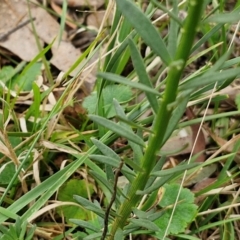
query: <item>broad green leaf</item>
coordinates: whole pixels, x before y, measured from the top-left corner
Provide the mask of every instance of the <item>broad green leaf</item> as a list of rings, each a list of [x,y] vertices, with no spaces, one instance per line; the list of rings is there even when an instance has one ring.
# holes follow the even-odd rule
[[[174,212],[172,221],[168,230],[167,234],[177,234],[185,231],[188,224],[196,217],[197,211],[197,207],[194,203],[194,194],[189,191],[191,190],[185,189],[180,189],[180,185],[174,184],[165,184],[164,187],[165,191],[161,200],[159,204],[163,209],[167,208],[164,214],[159,219],[154,222],[160,229],[156,234],[156,236],[161,238],[164,234],[167,227],[169,223],[170,216],[173,210],[173,206],[176,200],[179,190],[180,193],[177,205]]]
[[[41,67],[42,63],[36,62],[37,63],[33,64],[29,67],[27,65],[27,71],[23,71],[23,73],[21,74],[12,82],[11,87],[13,89],[20,89],[23,91],[28,91],[32,90],[32,85],[33,83],[41,73]]]
[[[14,175],[16,171],[16,165],[11,161],[7,158],[9,161],[0,165],[0,184],[5,184],[3,185],[9,184],[10,181],[11,183],[12,178]],[[8,137],[9,142],[13,148],[17,147],[22,141],[23,140],[19,137]],[[21,151],[20,149],[15,151],[16,156],[21,153]],[[29,166],[29,161],[22,167],[25,169]],[[20,182],[19,181],[19,179],[16,179],[14,183]],[[0,154],[0,158],[4,156],[1,152]]]
[[[9,183],[14,175],[16,171],[16,167],[14,163],[13,162],[9,162],[7,163],[2,165],[0,169],[0,184],[9,184]],[[16,183],[20,180],[16,179],[15,183]]]
[[[103,92],[104,107],[104,111],[106,115],[107,118],[111,118],[111,117],[115,116],[115,110],[113,104],[113,100],[114,98],[118,100],[119,103],[123,103],[128,101],[131,99],[132,95],[131,89],[127,86],[121,85],[116,85],[110,84],[112,85],[108,85],[105,89],[104,87],[102,94]]]
[[[118,8],[126,18],[133,26],[146,43],[148,45],[149,45],[156,54],[161,57],[162,61],[167,65],[169,65],[171,61],[171,58],[168,52],[164,42],[161,37],[159,33],[151,22],[145,15],[137,6],[134,2],[127,0],[116,0],[117,6]]]
[[[91,195],[93,192],[93,185],[90,183],[88,183],[84,180],[74,179],[72,179],[68,181],[59,189],[57,197],[59,201],[73,202],[77,202],[77,201],[73,199],[73,195],[76,194],[86,198],[88,197],[88,193]],[[80,219],[85,220],[83,219],[88,219],[88,216],[90,216],[89,212],[86,211],[79,207],[75,206],[64,206],[57,208],[57,212],[61,215],[62,212],[67,221],[71,218]]]
[[[138,76],[140,82],[145,85],[153,89],[154,89],[152,84],[146,71],[146,68],[139,52],[134,42],[130,39],[129,41],[129,45],[131,53],[132,60],[133,64]],[[159,108],[158,102],[156,96],[148,92],[145,92],[147,98],[155,114],[156,114]]]
[[[127,102],[131,99],[132,95],[131,89],[127,86],[119,85],[117,85],[112,84],[105,87],[102,92],[103,98],[103,102],[104,116],[107,118],[111,118],[115,116],[115,112],[113,104],[113,99],[115,98],[121,103]],[[87,96],[84,100],[83,103],[83,107],[87,109],[88,113],[92,114],[96,112],[97,106],[98,100],[97,102],[98,97],[96,92],[92,92],[91,95]]]
[[[11,66],[4,66],[0,71],[0,81],[1,81],[6,84],[9,80],[10,79],[15,75],[15,71],[13,67]]]
[[[95,115],[89,115],[89,118],[96,123],[101,125],[110,130],[113,132],[117,133],[120,136],[124,137],[133,142],[139,145],[144,146],[145,146],[145,142],[138,136],[125,127],[122,126],[112,121],[106,119],[102,117]]]
[[[33,72],[31,71],[35,70],[34,72],[36,73],[38,67],[36,67],[40,65],[39,64],[37,61],[42,58],[44,58],[44,55],[49,51],[53,44],[55,40],[55,38],[53,41],[40,52],[39,53],[32,61],[28,63],[22,72],[18,77],[18,79],[21,79],[21,81],[27,80],[26,79],[28,72],[30,74],[29,78],[32,79],[33,75]],[[30,85],[28,85],[26,86],[30,87]],[[29,84],[29,83],[30,82],[26,83]],[[35,64],[35,68],[34,66]]]
[[[95,91],[93,92],[88,96],[84,99],[83,103],[83,107],[88,111],[88,113],[92,114],[96,113],[97,105],[97,92]]]

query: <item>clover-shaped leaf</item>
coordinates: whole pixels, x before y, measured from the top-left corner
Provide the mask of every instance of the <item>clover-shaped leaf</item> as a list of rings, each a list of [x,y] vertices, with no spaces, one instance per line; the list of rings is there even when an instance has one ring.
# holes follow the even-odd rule
[[[177,234],[181,232],[184,232],[187,226],[195,217],[197,213],[197,207],[194,203],[194,194],[190,190],[183,188],[181,190],[177,205],[175,209],[173,217],[167,234]],[[154,222],[161,230],[154,235],[160,239],[164,236],[164,234],[166,229],[168,225],[169,221],[177,195],[181,187],[177,184],[164,184],[165,192],[161,201],[159,204],[162,208],[166,210],[164,214]]]
[[[77,202],[73,197],[74,194],[77,194],[83,197],[88,197],[88,190],[91,195],[93,192],[93,185],[89,183],[88,184],[85,180],[73,179],[72,179],[67,182],[59,189],[58,200],[61,201],[73,202]],[[81,219],[83,220],[88,219],[90,212],[77,206],[63,206],[59,208],[58,207],[57,211],[61,216],[62,212],[68,223],[70,218]]]

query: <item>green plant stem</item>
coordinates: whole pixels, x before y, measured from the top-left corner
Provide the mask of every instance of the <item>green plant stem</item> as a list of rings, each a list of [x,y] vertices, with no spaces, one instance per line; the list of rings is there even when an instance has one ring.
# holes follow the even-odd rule
[[[188,7],[188,15],[181,31],[182,35],[174,60],[169,67],[169,71],[166,83],[166,87],[160,107],[152,127],[154,134],[151,135],[145,154],[142,160],[142,172],[138,173],[131,186],[126,199],[121,206],[113,223],[109,239],[113,240],[116,232],[118,228],[123,228],[126,223],[127,218],[130,216],[132,210],[136,205],[142,196],[137,194],[137,190],[143,190],[146,184],[150,174],[155,164],[156,156],[157,151],[159,151],[163,144],[164,135],[173,110],[173,107],[168,107],[176,101],[178,86],[179,82],[187,60],[189,56],[194,39],[197,27],[200,20],[202,11],[201,10],[204,4],[204,1],[194,0],[189,0]]]

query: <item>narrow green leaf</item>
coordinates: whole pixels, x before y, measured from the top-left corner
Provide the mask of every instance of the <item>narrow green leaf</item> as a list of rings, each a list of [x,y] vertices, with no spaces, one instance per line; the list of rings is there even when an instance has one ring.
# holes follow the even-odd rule
[[[143,156],[143,152],[141,146],[138,145],[133,142],[129,141],[129,145],[130,145],[132,149],[134,154],[134,159],[133,157],[134,162],[138,165],[140,165],[140,162]],[[128,121],[127,116],[125,114],[123,109],[120,105],[116,99],[113,100],[113,101],[115,109],[117,115],[121,117],[121,119]],[[132,133],[134,133],[132,129],[130,124],[126,124],[126,122],[120,122],[120,125],[122,125],[129,129]]]
[[[220,72],[213,72],[205,74],[202,76],[194,78],[180,85],[180,90],[186,90],[192,88],[196,88],[209,84],[217,82],[221,82],[226,80],[229,78],[233,78],[238,77],[236,76],[240,74],[240,68],[234,68],[236,69],[232,69],[224,70]]]
[[[114,237],[114,240],[117,240],[124,239],[123,229],[122,231],[122,229],[118,229]]]
[[[111,58],[107,63],[106,69],[103,69],[107,72],[111,72],[116,73],[117,66],[119,65],[119,61],[121,60],[122,53],[123,54],[126,49],[128,45],[128,42],[129,38],[134,38],[136,35],[136,30],[129,34],[129,35],[120,45],[117,49],[113,56]],[[109,51],[111,50],[113,49],[109,49]]]
[[[109,147],[102,142],[94,138],[91,138],[91,140],[94,144],[104,155],[114,159],[117,159],[119,162],[121,159],[118,154],[117,154]]]
[[[8,228],[2,225],[0,225],[0,232],[2,232],[2,233],[7,235],[8,233]],[[1,235],[0,234],[0,236],[1,236]],[[12,239],[11,238],[11,240],[12,240]]]
[[[101,229],[96,228],[95,225],[94,225],[90,222],[85,221],[77,219],[69,219],[69,221],[85,229],[85,228],[95,232],[100,232]]]
[[[130,222],[131,222],[135,225],[139,227],[143,227],[145,229],[155,231],[159,231],[159,230],[158,226],[154,223],[148,220],[144,219],[131,219]]]
[[[178,16],[179,15],[175,13],[177,12],[173,10],[173,11],[170,10],[158,1],[154,0],[150,0],[150,2],[154,3],[154,5],[155,5],[160,9],[164,11],[166,13],[167,13],[168,16],[177,23],[178,23],[178,25],[182,27],[183,25],[182,21],[181,20]],[[173,1],[173,4],[177,5],[177,1]]]
[[[106,119],[102,117],[94,115],[89,115],[89,118],[93,121],[116,133],[120,136],[122,136],[135,143],[141,146],[145,146],[145,144],[143,140],[138,136],[130,131],[125,127],[118,124],[112,121]]]
[[[206,42],[217,32],[222,28],[223,24],[219,24],[215,26],[208,32],[197,42],[196,43],[193,47],[191,51],[192,54],[195,50],[196,50]]]
[[[108,189],[111,194],[112,197],[113,191],[113,183],[110,182],[110,181],[103,177],[93,171],[90,171],[90,173],[94,178],[95,179],[100,183],[107,189]],[[117,193],[115,201],[119,206],[121,204],[120,197],[120,193],[125,199],[126,197],[123,193],[122,191],[117,191]],[[103,192],[105,193],[104,190]],[[119,188],[118,190],[120,190]],[[109,200],[110,202],[110,199]]]
[[[175,108],[173,112],[166,130],[165,135],[163,140],[163,144],[165,143],[175,129],[179,121],[184,113],[186,109],[186,108],[190,95],[190,92],[188,92],[189,94],[183,97],[183,99],[180,99],[179,98],[177,107]]]
[[[147,188],[142,191],[137,191],[137,194],[142,195],[148,194],[158,189],[166,183],[168,182],[176,176],[177,175],[168,175],[166,176],[161,178],[155,181],[151,186]]]
[[[111,194],[113,194],[113,186],[110,182],[110,181],[107,180],[106,177],[104,177],[95,172],[90,170],[89,173],[90,171],[90,173],[94,178],[95,179],[104,185],[106,189],[108,189]]]
[[[33,237],[35,233],[35,231],[37,227],[36,225],[35,225],[31,227],[28,231],[27,235],[24,240],[30,240],[35,239]]]
[[[13,212],[5,208],[1,207],[0,208],[0,215],[3,215],[7,217],[8,218],[10,218],[16,220],[19,216]]]
[[[98,77],[103,78],[110,81],[119,83],[133,87],[137,89],[143,90],[144,92],[148,92],[158,96],[162,95],[158,92],[158,91],[147,86],[143,84],[135,82],[133,82],[121,76],[111,73],[102,73],[102,72],[97,74]]]
[[[195,240],[202,240],[200,238],[187,235],[188,234],[178,234],[177,236],[182,239]]]
[[[137,31],[138,33],[143,39],[159,57],[161,57],[162,61],[167,65],[169,65],[171,61],[171,58],[168,52],[164,42],[161,37],[159,33],[151,22],[144,14],[136,5],[134,2],[127,0],[116,0],[117,6],[118,8],[127,19],[133,26]]]
[[[135,172],[141,172],[142,170],[142,169],[138,163],[134,161],[131,160],[133,159],[124,158],[124,162],[126,162],[126,164],[130,166]],[[137,143],[136,146],[138,146]]]
[[[30,113],[29,116],[31,113],[32,110],[33,112],[32,111],[34,118],[34,124],[36,124],[36,122],[40,115],[40,111],[41,99],[41,95],[40,90],[37,84],[34,82],[32,85],[33,90],[34,98],[33,104],[30,106],[29,111]]]
[[[113,158],[107,156],[99,155],[90,155],[89,158],[95,161],[97,161],[101,163],[103,163],[107,165],[109,165],[113,167],[118,168],[120,164],[121,163],[117,160]],[[122,171],[130,174],[135,175],[133,171],[125,165],[123,165],[122,170]]]
[[[132,30],[132,27],[130,23],[127,19],[124,19],[120,28],[119,27],[118,40],[119,42],[123,42],[128,36]]]
[[[236,64],[239,64],[240,60],[240,57],[236,57],[236,58],[225,61],[223,65],[222,66],[223,70],[224,69],[231,67]]]
[[[139,52],[134,42],[130,39],[129,40],[129,46],[130,48],[133,65],[136,71],[140,82],[145,85],[153,89],[154,89],[148,75],[146,71],[146,68]],[[155,114],[157,113],[159,107],[158,102],[156,96],[148,92],[145,92],[147,98]]]
[[[18,234],[19,239],[23,239],[25,240],[24,235],[25,237],[26,232],[28,232],[27,227],[28,229],[28,224],[25,220],[25,222],[21,222],[20,218],[18,222],[18,219],[15,224],[15,227],[16,225],[19,230],[20,230]],[[30,227],[30,229],[33,228],[35,228],[33,227],[34,226]],[[18,227],[17,225],[18,223]],[[35,227],[36,228],[36,225]]]
[[[62,39],[63,34],[65,26],[67,13],[68,2],[65,0],[63,0],[62,9],[60,24],[60,26],[58,38],[58,44],[59,46]]]
[[[100,239],[101,235],[102,237],[102,232],[98,233],[95,233],[91,234],[86,237],[84,237],[84,240],[93,240]]]
[[[235,240],[235,229],[234,231],[233,223],[229,222],[231,223],[224,223],[223,226],[223,231],[222,240]]]
[[[170,25],[168,35],[168,44],[167,48],[172,58],[174,58],[175,55],[177,50],[177,46],[178,40],[177,42],[178,37],[179,25],[174,18],[171,17],[170,21]],[[178,2],[176,1],[174,1],[172,2],[173,6],[173,11],[170,12],[173,14],[175,15],[173,16],[178,16]]]
[[[99,207],[93,203],[86,199],[80,196],[76,195],[74,195],[73,198],[82,206],[86,209],[87,209],[95,213],[99,216],[104,218],[105,214],[105,212]]]
[[[183,171],[188,170],[193,168],[199,165],[199,163],[191,163],[189,164],[179,165],[171,169],[169,169],[158,171],[151,173],[152,176],[156,176],[161,177],[174,174],[180,172],[185,172]]]
[[[206,22],[210,22],[221,23],[226,24],[224,23],[229,23],[238,22],[240,19],[239,9],[238,11],[229,13],[219,13],[211,16],[204,21]]]

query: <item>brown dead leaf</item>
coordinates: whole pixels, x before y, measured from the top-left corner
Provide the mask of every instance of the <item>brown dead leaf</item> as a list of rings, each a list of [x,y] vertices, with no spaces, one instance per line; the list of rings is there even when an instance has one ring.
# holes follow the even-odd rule
[[[190,186],[194,184],[198,184],[200,182],[205,179],[207,179],[216,171],[217,167],[217,165],[215,164],[211,164],[197,170],[192,173],[188,174],[187,175],[184,180],[184,186]]]
[[[28,26],[23,27],[10,35],[7,38],[0,41],[0,46],[5,48],[9,50],[18,56],[25,61],[30,61],[39,53],[37,46],[34,36],[30,30]],[[25,20],[23,19],[29,19],[27,12],[27,9],[20,14],[14,9],[17,8],[21,9],[22,3],[10,1],[1,1],[0,14],[1,18],[0,25],[0,33],[1,35],[11,30],[17,26]],[[43,41],[40,41],[40,44],[43,45]]]
[[[4,47],[14,53],[22,59],[26,61],[30,61],[39,53],[37,46],[34,35],[31,30],[31,24],[29,24],[13,33],[5,40],[0,42],[0,46]],[[21,0],[17,1],[12,0],[8,0],[1,3],[0,14],[4,16],[0,22],[0,32],[1,34],[12,29],[21,22],[29,19],[28,12],[28,8],[25,0]],[[34,22],[37,34],[40,39],[41,45],[43,45],[43,42],[50,44],[59,34],[59,23],[49,14],[43,9],[35,4],[30,4],[31,12],[32,16],[36,19]],[[51,60],[51,63],[56,66],[59,70],[66,71],[72,66],[81,54],[80,50],[76,49],[70,42],[67,42],[67,33],[63,32],[62,40],[58,46],[58,40],[56,39],[53,45],[52,50],[53,56]],[[78,71],[78,68],[72,74],[73,77]]]
[[[218,136],[208,128],[206,126],[205,128],[207,132],[208,132],[210,136],[220,147],[220,149],[215,152],[213,156],[218,154],[224,151],[230,153],[234,152],[233,151],[233,148],[235,144],[240,138],[240,134],[239,134],[235,136],[231,139],[228,141]],[[237,153],[234,159],[236,161],[234,162],[240,163],[240,153]]]
[[[197,192],[207,187],[212,184],[216,181],[216,178],[206,178],[204,179],[203,179],[196,184],[194,186],[192,190],[193,192]]]
[[[164,145],[161,149],[160,154],[172,156],[175,156],[181,154],[186,154],[191,152],[192,146],[192,130],[190,127],[186,127],[186,128],[181,129],[174,132],[173,134],[169,139]]]
[[[79,154],[79,152],[69,147],[62,144],[59,144],[48,141],[43,140],[42,143],[42,145],[48,149],[55,150],[57,150],[61,152],[72,154]]]
[[[106,12],[107,11],[96,11],[96,12],[89,14],[86,21],[87,21],[87,26],[93,26],[98,29],[99,29],[101,25],[104,18],[104,16]],[[104,27],[110,26],[109,25],[111,24],[113,16],[113,14],[111,14],[107,20],[106,22],[105,20]]]

